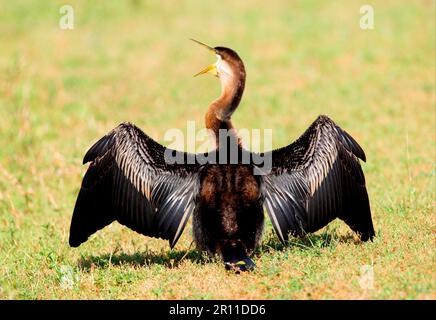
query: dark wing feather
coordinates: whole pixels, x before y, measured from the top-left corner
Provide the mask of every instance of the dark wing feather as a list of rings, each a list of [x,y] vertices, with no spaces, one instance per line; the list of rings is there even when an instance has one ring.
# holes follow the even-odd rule
[[[75,206],[71,223],[69,241],[71,246],[77,246],[84,242],[92,234],[115,220],[141,234],[153,237],[168,239],[172,248],[182,233],[190,215],[194,208],[196,196],[198,192],[198,165],[169,164],[165,159],[165,148],[153,140],[132,124],[123,123],[93,145],[86,154],[83,163],[91,162],[89,167],[83,179],[81,188]],[[189,155],[185,153],[167,149],[173,153],[177,153],[186,160]]]
[[[364,152],[355,140],[326,116],[320,116],[306,131],[298,140],[286,147],[275,150],[265,156],[272,156],[272,171],[264,177],[264,186],[263,191],[266,209],[272,221],[277,234],[282,241],[286,241],[290,232],[295,235],[302,235],[308,232],[313,232],[321,228],[337,217],[341,218],[354,230],[360,233],[363,241],[374,237],[374,231],[371,216],[369,201],[365,185],[365,179],[358,159],[366,160]]]

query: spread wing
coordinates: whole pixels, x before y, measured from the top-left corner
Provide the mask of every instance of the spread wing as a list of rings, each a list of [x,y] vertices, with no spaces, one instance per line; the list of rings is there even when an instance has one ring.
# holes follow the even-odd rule
[[[93,145],[84,157],[84,163],[91,162],[89,167],[83,179],[72,217],[69,242],[71,246],[75,247],[86,241],[90,235],[109,224],[115,220],[137,232],[147,236],[168,239],[171,247],[175,245],[181,234],[195,205],[195,201],[198,190],[198,174],[199,166],[195,164],[191,165],[169,164],[166,158],[167,155],[183,157],[186,163],[194,163],[186,161],[188,157],[193,156],[183,152],[167,149],[153,140],[132,124],[123,123],[106,135]]]
[[[365,178],[358,159],[366,160],[364,152],[355,140],[326,116],[320,116],[297,141],[283,148],[272,151],[268,156],[272,156],[272,171],[264,177],[264,194],[266,210],[281,241],[287,241],[289,233],[300,235],[318,230],[337,217],[343,220],[355,231],[361,234],[361,239],[365,241],[373,238],[374,232],[368,196],[365,184]]]

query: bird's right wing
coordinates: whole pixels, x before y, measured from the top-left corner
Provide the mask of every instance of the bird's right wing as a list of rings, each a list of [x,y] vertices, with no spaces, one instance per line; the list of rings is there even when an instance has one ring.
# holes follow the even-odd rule
[[[91,162],[89,167],[83,179],[72,217],[69,242],[71,246],[75,247],[86,241],[90,235],[116,220],[122,224],[141,234],[153,237],[168,239],[171,247],[175,245],[181,234],[195,205],[199,181],[198,175],[199,165],[194,164],[190,165],[186,164],[187,157],[193,156],[186,153],[167,149],[153,140],[134,125],[124,122],[93,145],[84,157],[84,163]],[[185,164],[169,164],[166,158],[168,154],[182,156]]]

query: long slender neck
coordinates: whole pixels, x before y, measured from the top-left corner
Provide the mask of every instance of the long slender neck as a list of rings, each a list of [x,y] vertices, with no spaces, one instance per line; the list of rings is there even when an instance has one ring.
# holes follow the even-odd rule
[[[216,145],[219,149],[220,144],[219,141],[219,132],[221,128],[230,132],[227,134],[233,134],[240,144],[240,140],[236,135],[235,129],[231,121],[231,116],[238,106],[241,100],[245,85],[245,72],[241,72],[237,74],[239,75],[226,78],[221,78],[221,85],[222,89],[220,97],[213,101],[210,105],[206,115],[206,128],[213,132]]]

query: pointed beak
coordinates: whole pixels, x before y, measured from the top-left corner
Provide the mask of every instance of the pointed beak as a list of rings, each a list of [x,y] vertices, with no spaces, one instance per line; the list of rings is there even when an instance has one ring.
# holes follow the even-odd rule
[[[218,76],[218,71],[216,67],[216,64],[214,64],[207,67],[193,76],[194,77],[196,77],[203,74],[209,73],[215,76]],[[216,54],[216,50],[213,48],[201,42],[194,39],[189,39],[191,40],[207,49],[215,54]]]
[[[211,52],[216,53],[216,50],[213,48],[197,40],[191,38],[190,40],[204,47],[210,51],[213,51]]]
[[[193,76],[194,77],[196,77],[203,74],[209,73],[215,75],[213,76],[218,76],[218,74],[217,69],[215,64],[214,64],[207,67],[198,73]]]

